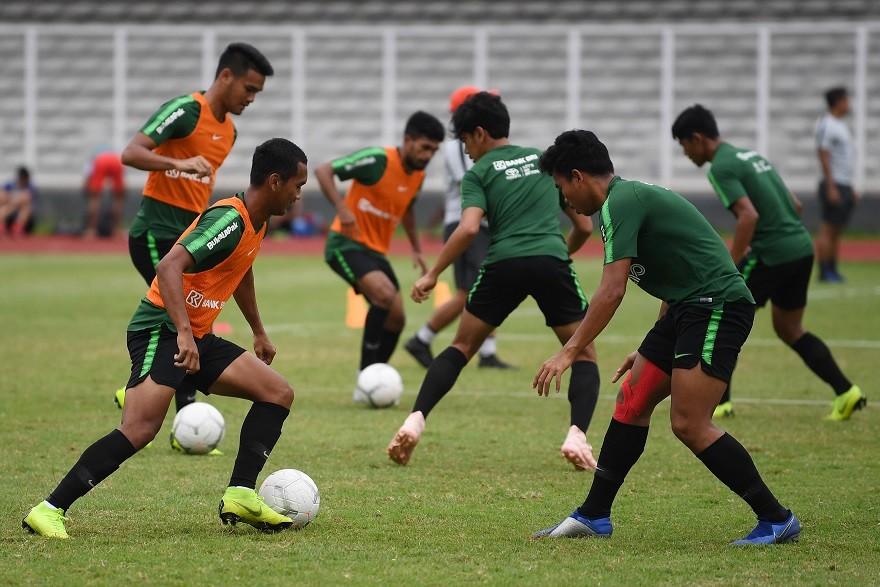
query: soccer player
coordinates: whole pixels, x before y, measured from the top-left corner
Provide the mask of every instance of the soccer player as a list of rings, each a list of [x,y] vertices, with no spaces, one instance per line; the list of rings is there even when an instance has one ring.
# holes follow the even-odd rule
[[[560,377],[577,355],[605,329],[624,298],[628,279],[662,302],[659,318],[636,352],[630,354],[615,374],[614,382],[630,369],[620,388],[614,413],[604,439],[593,481],[585,502],[559,524],[536,533],[533,537],[608,537],[612,534],[611,509],[614,498],[645,447],[651,415],[657,403],[671,395],[671,425],[674,433],[720,481],[750,504],[759,521],[754,530],[737,544],[768,544],[796,540],[801,527],[795,515],[780,505],[760,476],[746,449],[712,422],[712,412],[728,383],[741,347],[751,330],[755,301],[717,233],[693,205],[669,189],[616,177],[607,149],[592,132],[579,130],[563,132],[541,158],[541,169],[552,176],[566,198],[580,213],[590,215],[600,211],[605,263],[601,281],[584,320],[564,348],[540,367],[532,385],[546,396],[554,382],[558,390]]]
[[[186,384],[208,393],[251,400],[253,404],[242,425],[239,450],[227,488],[220,503],[219,514],[224,524],[242,521],[264,531],[276,531],[291,526],[292,520],[271,510],[254,490],[256,479],[278,439],[294,398],[290,384],[270,366],[276,352],[264,329],[256,303],[252,265],[266,233],[269,216],[283,214],[298,198],[307,177],[306,156],[299,147],[284,139],[270,139],[255,149],[248,190],[217,202],[195,220],[157,266],[157,275],[133,316],[128,328],[128,345],[132,364],[121,426],[91,445],[46,500],[32,508],[21,524],[25,529],[50,538],[68,538],[64,523],[66,510],[154,438],[161,426],[175,390]],[[254,334],[254,354],[210,333],[212,324],[229,298],[233,296]]]
[[[851,111],[846,87],[835,87],[828,90],[825,95],[828,111],[819,121],[816,126],[816,137],[817,153],[822,174],[818,189],[818,194],[821,207],[822,222],[817,240],[817,251],[820,281],[839,283],[844,281],[837,268],[837,259],[841,234],[848,222],[860,195],[853,189],[853,170],[855,150],[851,133],[843,118]]]
[[[427,322],[405,343],[404,348],[426,369],[434,359],[430,346],[436,335],[459,317],[464,309],[468,292],[474,284],[481,265],[488,251],[490,239],[488,227],[484,221],[469,248],[453,262],[456,292],[450,300],[436,309]],[[459,139],[454,138],[444,142],[441,148],[443,153],[448,183],[445,200],[444,241],[448,239],[460,222],[461,216],[461,202],[460,187],[464,174],[473,166],[473,162],[465,153],[464,146]],[[507,369],[512,366],[498,358],[496,339],[493,331],[479,348],[479,367]],[[480,91],[476,86],[464,86],[455,90],[450,97],[450,114],[454,113],[464,100]]]
[[[487,218],[491,237],[488,254],[470,292],[452,344],[437,356],[428,369],[411,413],[390,442],[387,452],[391,459],[403,466],[407,463],[422,435],[428,414],[453,386],[461,371],[483,342],[528,295],[534,297],[548,325],[563,345],[572,335],[589,305],[571,263],[570,255],[581,247],[593,229],[591,221],[565,205],[551,179],[538,170],[539,150],[510,144],[509,139],[510,116],[500,97],[483,91],[467,100],[455,112],[452,120],[455,136],[461,140],[475,164],[465,175],[461,183],[462,215],[459,225],[446,242],[433,268],[413,285],[411,296],[417,303],[427,299],[441,272],[469,247],[480,230],[483,219]],[[579,470],[595,468],[592,450],[585,437],[598,398],[599,378],[595,348],[591,343],[575,355],[568,395],[570,406],[570,426],[561,449],[562,455]],[[573,227],[565,241],[560,225],[560,208],[572,219]]]
[[[129,249],[131,260],[148,285],[154,280],[156,266],[194,219],[207,208],[217,171],[231,150],[236,138],[236,131],[230,114],[240,115],[264,87],[266,77],[273,74],[271,63],[254,47],[245,43],[232,43],[221,53],[214,82],[208,90],[178,97],[164,103],[132,139],[122,153],[122,162],[126,165],[150,172],[144,188],[140,208],[129,230]],[[175,401],[177,411],[195,400],[195,392],[181,387]],[[115,399],[120,408],[124,403],[124,388],[116,391]]]
[[[86,168],[86,176],[84,189],[87,200],[86,226],[82,235],[86,238],[93,238],[98,235],[99,213],[102,194],[105,188],[105,184],[109,183],[112,190],[112,197],[110,231],[107,236],[112,238],[118,228],[122,215],[125,196],[124,171],[120,155],[108,146],[102,145],[94,153]]]
[[[672,126],[672,135],[681,145],[686,156],[699,168],[710,162],[708,178],[720,200],[736,217],[736,227],[730,255],[739,268],[759,308],[771,302],[773,327],[778,337],[798,354],[808,367],[833,390],[836,396],[828,419],[838,421],[848,420],[853,412],[866,404],[865,394],[843,374],[825,343],[802,326],[813,259],[813,244],[799,217],[801,205],[794,194],[790,192],[773,166],[763,157],[754,151],[733,147],[720,136],[715,118],[709,110],[698,104],[685,109]],[[729,387],[715,411],[715,417],[732,415],[733,409]]]
[[[413,204],[423,182],[426,168],[444,137],[444,126],[432,115],[418,110],[406,122],[402,146],[371,147],[320,165],[314,172],[324,195],[338,213],[331,226],[325,248],[325,260],[333,271],[367,299],[369,305],[362,337],[360,371],[371,364],[387,362],[393,353],[405,323],[405,316],[397,278],[386,256],[397,224],[402,224],[411,244],[414,264],[424,273],[425,269],[416,228]],[[343,181],[352,180],[344,199],[337,189],[333,176]],[[353,400],[365,403],[366,397],[356,389]]]

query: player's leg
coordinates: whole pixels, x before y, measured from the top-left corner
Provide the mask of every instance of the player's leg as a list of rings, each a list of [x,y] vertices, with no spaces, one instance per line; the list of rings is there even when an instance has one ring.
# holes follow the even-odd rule
[[[404,348],[419,364],[426,368],[430,366],[433,356],[430,346],[437,334],[448,326],[458,318],[464,309],[467,295],[467,290],[457,289],[453,296],[445,303],[436,309],[425,324],[419,328],[415,335],[406,342]]]
[[[366,298],[370,306],[366,317],[362,340],[360,370],[374,363],[385,362],[390,355],[387,350],[390,340],[396,341],[405,321],[401,296],[397,285],[385,272],[377,268],[359,277],[356,282],[357,288]]]
[[[32,197],[29,191],[24,191],[13,198],[13,211],[16,215],[12,230],[13,235],[19,237],[24,235],[32,215]]]
[[[283,423],[289,415],[294,396],[293,389],[281,375],[252,354],[229,342],[209,334],[200,346],[200,359],[203,368],[195,375],[199,389],[207,389],[208,393],[244,399],[253,402],[242,424],[238,452],[227,488],[220,503],[220,517],[224,524],[242,521],[264,531],[277,531],[288,527],[293,523],[288,517],[278,514],[263,504],[255,489],[257,478],[281,435]]]
[[[738,544],[765,544],[786,542],[797,539],[800,531],[800,524],[790,511],[781,506],[761,477],[748,452],[734,437],[715,426],[712,420],[712,413],[726,387],[735,365],[739,351],[750,331],[754,313],[750,304],[727,304],[721,309],[710,310],[692,306],[687,307],[677,322],[676,354],[683,357],[674,363],[671,385],[671,403],[670,416],[672,429],[677,438],[688,447],[719,480],[748,503],[758,517],[758,526]]]
[[[558,524],[535,533],[533,538],[554,537],[608,537],[612,534],[611,515],[612,505],[629,472],[643,453],[646,443],[650,419],[654,409],[670,392],[670,377],[666,372],[644,356],[641,351],[651,354],[661,348],[660,332],[655,328],[648,336],[636,356],[630,372],[626,375],[618,393],[615,411],[605,435],[594,477],[586,499],[573,513]],[[671,367],[671,355],[666,363]]]
[[[848,420],[853,411],[861,408],[866,402],[865,396],[858,386],[854,385],[842,372],[826,344],[818,337],[804,329],[803,322],[810,276],[813,261],[812,256],[787,264],[785,278],[773,296],[772,317],[774,330],[779,338],[800,356],[809,369],[832,388],[836,396],[829,419],[839,421]]]
[[[93,238],[97,235],[99,211],[103,185],[103,178],[97,176],[95,170],[86,183],[85,195],[86,199],[86,220],[83,232],[83,237],[88,238]]]

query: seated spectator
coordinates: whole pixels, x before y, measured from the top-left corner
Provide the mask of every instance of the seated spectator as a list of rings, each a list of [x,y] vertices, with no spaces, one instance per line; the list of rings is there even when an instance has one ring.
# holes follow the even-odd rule
[[[5,184],[0,192],[0,236],[8,231],[13,236],[17,237],[31,231],[33,226],[33,214],[36,203],[37,193],[35,186],[31,183],[29,170],[22,165],[17,171],[17,178]]]

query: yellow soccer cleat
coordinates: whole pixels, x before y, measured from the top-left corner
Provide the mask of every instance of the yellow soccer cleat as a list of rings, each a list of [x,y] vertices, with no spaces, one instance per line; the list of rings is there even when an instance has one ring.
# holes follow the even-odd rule
[[[713,413],[713,419],[729,418],[734,416],[734,412],[732,402],[728,401],[720,404],[716,407]]]
[[[114,403],[121,411],[124,407],[125,398],[126,392],[126,387],[121,387],[115,391],[114,398]]]
[[[241,487],[227,487],[219,506],[219,517],[224,525],[230,524],[234,526],[240,521],[250,525],[259,530],[268,533],[277,532],[290,527],[294,523],[290,518],[276,512],[266,505],[261,496],[252,489]]]
[[[865,407],[867,400],[866,396],[857,385],[853,385],[848,391],[838,396],[834,399],[832,412],[826,418],[827,420],[838,421],[844,421],[849,419],[854,411]]]
[[[22,528],[33,534],[51,538],[65,539],[69,538],[63,522],[67,520],[62,509],[53,507],[45,501],[44,501],[33,507],[28,514],[22,521]]]

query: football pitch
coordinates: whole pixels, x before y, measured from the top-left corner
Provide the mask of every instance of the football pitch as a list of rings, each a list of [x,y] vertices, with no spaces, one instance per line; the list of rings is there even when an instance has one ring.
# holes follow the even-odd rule
[[[63,542],[32,537],[19,528],[22,516],[49,493],[87,445],[119,424],[111,395],[130,375],[124,328],[145,288],[125,255],[0,256],[4,300],[0,304],[0,436],[1,584],[310,585],[410,585],[509,584],[548,585],[766,584],[861,585],[880,583],[880,436],[871,367],[880,355],[880,264],[846,263],[846,285],[813,284],[805,324],[828,343],[845,373],[869,395],[869,406],[845,423],[826,422],[832,394],[773,334],[768,310],[760,311],[733,380],[736,417],[722,423],[751,453],[769,486],[805,527],[799,543],[763,549],[730,547],[726,543],[747,533],[755,523],[749,508],[711,475],[669,431],[667,402],[657,408],[646,451],[617,497],[612,539],[532,541],[529,533],[560,520],[582,501],[592,474],[575,472],[558,454],[569,423],[565,393],[539,399],[529,387],[536,368],[559,347],[533,302],[526,301],[499,331],[499,356],[519,366],[518,371],[488,372],[469,364],[451,393],[431,414],[425,435],[407,468],[391,464],[383,450],[412,405],[424,372],[401,348],[391,360],[403,377],[406,391],[400,408],[371,411],[351,403],[361,332],[344,327],[345,286],[318,257],[266,256],[255,263],[257,295],[263,320],[279,352],[273,366],[289,379],[297,393],[293,411],[260,479],[280,468],[300,468],[314,479],[322,494],[318,519],[301,531],[264,535],[244,525],[231,531],[218,523],[217,506],[231,470],[247,402],[226,398],[207,399],[225,415],[227,430],[220,457],[185,456],[171,451],[167,441],[173,408],[155,444],[137,455],[68,511],[70,540]],[[625,301],[598,344],[603,389],[588,437],[597,454],[618,392],[610,376],[654,322],[659,304],[631,284]],[[251,336],[232,300],[220,318],[232,324],[230,339],[250,349]],[[577,269],[588,296],[599,282],[599,260],[578,259]],[[432,306],[407,302],[406,340],[427,317]],[[393,260],[407,294],[415,274],[406,257]],[[451,330],[437,337],[435,354],[451,339]]]

